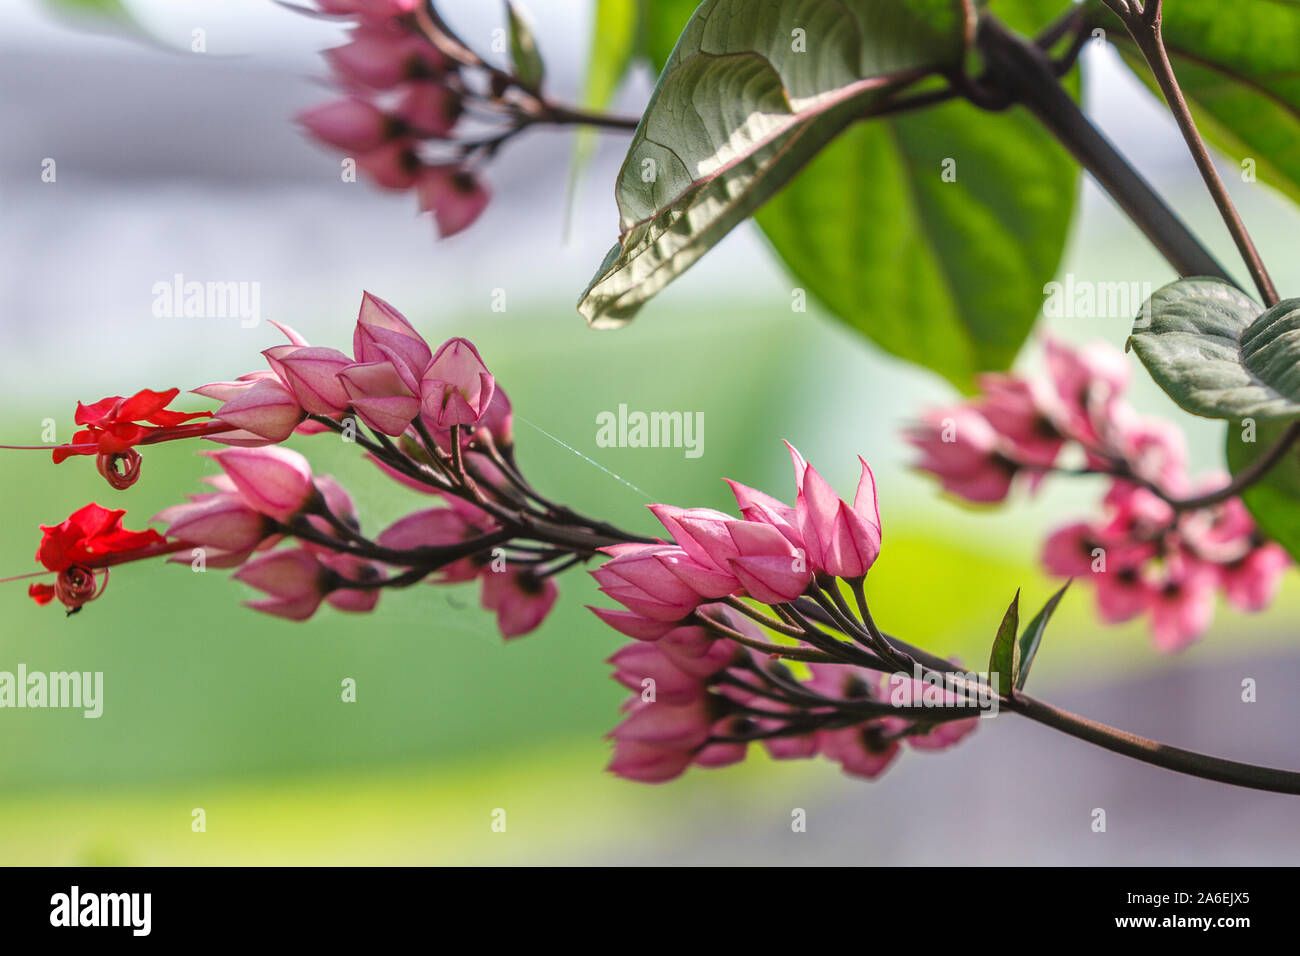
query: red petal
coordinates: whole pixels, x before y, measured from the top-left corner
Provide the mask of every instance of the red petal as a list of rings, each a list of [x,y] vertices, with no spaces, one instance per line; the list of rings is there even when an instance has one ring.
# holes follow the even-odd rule
[[[143,420],[159,426],[172,427],[196,419],[210,416],[212,412],[204,411],[193,413],[185,413],[164,409],[153,414]]]
[[[117,422],[133,422],[150,419],[149,417],[162,410],[179,394],[179,388],[173,388],[160,392],[143,389],[125,401],[117,412],[115,418]]]
[[[54,446],[52,455],[54,463],[58,464],[72,456],[98,454],[98,440],[95,430],[86,429],[75,433],[70,444],[66,445]],[[70,446],[84,445],[90,447],[76,448]]]
[[[121,396],[110,396],[102,399],[90,405],[85,405],[78,401],[74,422],[78,425],[99,425],[113,421],[116,417],[116,410],[124,400]]]
[[[98,437],[98,449],[100,453],[115,454],[125,452],[145,438],[151,430],[145,426],[125,422],[112,424],[110,429],[103,431]]]
[[[125,529],[117,529],[111,534],[87,539],[84,543],[83,552],[90,557],[133,551],[151,546],[165,543],[165,539],[156,530],[132,531]]]
[[[71,552],[83,538],[81,531],[68,519],[57,526],[41,526],[43,537],[36,554],[36,560],[49,570],[58,572],[66,569],[72,562]]]
[[[34,583],[29,586],[28,593],[31,598],[39,605],[43,606],[51,602],[54,598],[56,593],[54,587],[50,585],[37,583]]]

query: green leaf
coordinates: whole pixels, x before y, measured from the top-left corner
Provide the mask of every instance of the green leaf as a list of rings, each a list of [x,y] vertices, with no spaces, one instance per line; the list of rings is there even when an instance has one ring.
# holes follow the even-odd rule
[[[1005,25],[1018,32],[1031,37],[1055,22],[1072,9],[1075,0],[976,0],[976,5],[980,14],[990,13]],[[1084,0],[1089,6],[1097,0]]]
[[[656,71],[662,71],[693,13],[700,5],[700,0],[642,0],[645,18],[645,40],[646,52]]]
[[[596,0],[582,100],[584,107],[593,110],[602,110],[607,107],[639,56],[642,45],[644,0]],[[568,202],[570,207],[575,196],[579,178],[591,159],[597,142],[597,132],[591,127],[579,126],[576,131],[568,185]]]
[[[536,90],[540,88],[545,74],[544,64],[537,46],[531,22],[525,12],[509,0],[505,0],[509,30],[510,45],[514,75],[529,89]]]
[[[1019,638],[1016,648],[1016,664],[1013,677],[1015,690],[1021,690],[1025,687],[1031,666],[1040,645],[1042,637],[1051,618],[1069,586],[1068,580],[1046,603],[1036,616],[1028,623]]]
[[[1300,446],[1294,446],[1265,475],[1244,491],[1241,497],[1262,532],[1285,548],[1293,559],[1300,560]],[[1259,456],[1276,442],[1289,425],[1283,422],[1262,422],[1255,426],[1243,423],[1229,423],[1226,444],[1226,455],[1229,468],[1235,474],[1250,466]]]
[[[1282,420],[1300,417],[1300,299],[1285,300],[1260,314],[1260,306],[1231,284],[1210,277],[1179,280],[1158,290],[1144,306],[1128,342],[1160,387],[1186,411],[1209,418]]]
[[[139,35],[143,32],[121,0],[41,0],[43,6],[53,14],[72,26],[97,32]]]
[[[583,103],[588,108],[601,109],[607,106],[622,83],[637,57],[642,33],[642,13],[640,0],[596,0],[590,40],[587,70],[584,82]]]
[[[773,195],[855,118],[902,82],[961,63],[971,26],[967,5],[954,0],[705,0],[688,24],[665,67],[619,175],[616,193],[621,216],[621,236],[581,298],[578,309],[594,327],[624,324],[646,302]]]
[[[837,317],[888,352],[939,372],[960,388],[969,389],[977,372],[1009,366],[1042,308],[1044,284],[1051,280],[1064,249],[1076,196],[1077,166],[1028,113],[1018,108],[999,114],[984,113],[960,101],[918,112],[859,124],[822,152],[792,184],[759,212],[755,219],[799,283]],[[944,181],[943,164],[951,159],[956,181]]]
[[[1018,589],[999,626],[991,652],[988,669],[991,680],[993,674],[999,674],[999,687],[1004,676],[1009,684],[1013,681],[1018,663],[1018,646],[1016,638],[1019,626],[1019,605],[1020,591]]]
[[[1292,0],[1234,0],[1230,5],[1218,0],[1176,0],[1163,4],[1162,33],[1179,83],[1200,129],[1209,141],[1237,160],[1254,159],[1257,179],[1272,186],[1300,201],[1300,72],[1296,67],[1296,50],[1300,48],[1300,5]],[[1100,20],[1130,66],[1153,89],[1148,67],[1118,20],[1107,11]]]
[[[124,21],[130,21],[130,16],[120,0],[44,0],[44,5],[54,12],[78,16],[88,16],[106,18]]]

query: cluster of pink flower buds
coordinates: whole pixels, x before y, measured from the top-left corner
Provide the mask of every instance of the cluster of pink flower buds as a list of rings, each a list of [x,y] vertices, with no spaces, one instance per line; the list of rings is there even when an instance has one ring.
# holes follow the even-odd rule
[[[428,16],[422,0],[320,0],[321,12],[345,18],[353,24],[347,42],[325,53],[335,80],[345,96],[302,113],[298,119],[315,139],[355,160],[356,168],[381,188],[398,191],[415,190],[422,211],[432,213],[441,236],[450,236],[472,225],[489,202],[489,192],[474,168],[495,149],[493,140],[472,141],[463,135],[461,119],[475,107],[497,112],[504,91],[496,73],[443,32],[439,23]]]
[[[1224,483],[1218,474],[1195,484],[1186,473],[1183,434],[1168,422],[1139,415],[1124,398],[1128,368],[1120,351],[1100,342],[1076,350],[1048,339],[1045,349],[1050,382],[1029,381],[1010,374],[983,375],[979,396],[958,406],[931,411],[907,436],[922,454],[917,467],[935,475],[947,491],[973,502],[1001,502],[1018,480],[1033,490],[1048,472],[1104,475],[1111,479],[1100,518],[1068,525],[1047,538],[1042,559],[1051,574],[1085,578],[1095,583],[1097,608],[1103,619],[1114,624],[1149,613],[1154,643],[1163,650],[1178,650],[1195,640],[1212,624],[1217,590],[1241,610],[1258,610],[1270,603],[1289,559],[1282,547],[1264,540],[1238,497],[1194,508],[1182,504],[1183,496]],[[1073,454],[1075,464],[1061,464]]]
[[[393,437],[403,436],[417,419],[448,448],[452,426],[464,426],[461,443],[472,441],[476,430],[485,430],[500,448],[511,445],[510,405],[472,343],[462,338],[449,339],[435,353],[408,321],[386,301],[365,293],[353,338],[353,356],[332,348],[311,346],[296,331],[275,322],[290,342],[262,351],[270,368],[249,373],[233,381],[212,383],[192,390],[198,394],[224,402],[212,416],[231,430],[207,436],[223,444],[251,446],[279,443],[295,432],[317,433],[330,427],[307,419],[308,415],[339,420],[350,409],[374,431]]]
[[[782,760],[821,756],[839,764],[846,774],[871,779],[882,773],[901,752],[903,742],[919,750],[937,750],[956,743],[976,728],[978,717],[957,717],[935,722],[915,716],[923,690],[921,681],[843,662],[806,664],[808,677],[800,681],[785,664],[714,633],[707,621],[757,639],[763,636],[755,624],[723,605],[713,604],[700,608],[700,624],[682,624],[654,642],[636,642],[610,656],[614,679],[635,693],[623,706],[626,716],[610,734],[615,750],[608,769],[624,778],[653,784],[674,779],[691,766],[717,768],[744,761],[751,743],[761,743],[772,758]]]
[[[742,517],[710,509],[651,505],[670,539],[648,544],[622,544],[602,549],[611,559],[592,573],[604,594],[623,605],[623,609],[591,608],[605,623],[638,641],[611,656],[615,680],[638,693],[624,706],[627,716],[611,734],[616,746],[610,769],[620,776],[648,783],[673,779],[690,766],[719,767],[743,760],[750,742],[761,741],[774,758],[826,756],[852,775],[875,777],[894,759],[904,739],[923,749],[951,744],[974,728],[975,718],[905,714],[885,691],[883,671],[855,664],[849,646],[813,628],[794,605],[803,600],[826,600],[842,580],[859,586],[880,552],[881,530],[874,478],[865,460],[852,506],[840,498],[820,474],[790,445],[797,494],[794,507],[738,482],[729,482]],[[748,601],[771,607],[787,622],[802,621],[805,628],[790,647],[763,644],[763,633],[747,615]],[[779,657],[813,660],[810,680],[798,681]],[[911,705],[912,677],[899,679]],[[856,624],[841,616],[835,626],[850,629]]]
[[[110,485],[123,490],[139,480],[141,460],[136,445],[199,437],[230,447],[208,453],[223,473],[206,479],[211,488],[157,514],[167,533],[121,531],[121,513],[88,505],[58,526],[47,527],[37,560],[58,577],[54,585],[34,584],[29,593],[42,605],[58,598],[71,612],[102,593],[108,565],[163,555],[204,568],[239,568],[234,577],[265,594],[252,608],[289,619],[306,620],[324,603],[344,611],[370,611],[383,589],[430,580],[440,583],[480,582],[482,606],[494,613],[503,636],[519,636],[538,627],[557,599],[552,574],[630,537],[564,508],[562,516],[530,487],[514,464],[511,404],[471,342],[453,337],[434,350],[396,308],[368,293],[363,296],[350,354],[310,344],[289,327],[277,324],[289,342],[263,351],[269,368],[192,390],[223,403],[212,412],[181,413],[166,409],[179,390],[150,391],[78,406],[75,441],[54,448],[54,461],[95,454]],[[280,444],[295,434],[331,433],[361,445],[385,476],[442,501],[400,519],[371,539],[364,536],[351,496],[330,476],[314,475],[305,456]]]
[[[788,443],[794,463],[797,492],[795,507],[737,482],[730,481],[742,518],[707,508],[684,509],[660,504],[649,506],[671,537],[673,543],[623,544],[603,549],[612,558],[593,573],[603,593],[622,604],[626,610],[592,609],[607,623],[624,634],[642,640],[656,640],[694,612],[702,603],[729,596],[749,597],[766,604],[790,603],[804,593],[815,574],[854,579],[863,577],[879,555],[881,536],[874,478],[865,460],[852,507],[840,499],[816,470]]]

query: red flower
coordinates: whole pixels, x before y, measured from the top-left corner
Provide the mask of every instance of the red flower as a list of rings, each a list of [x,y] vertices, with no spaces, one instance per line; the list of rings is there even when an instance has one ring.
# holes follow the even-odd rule
[[[184,413],[167,410],[166,406],[178,395],[180,389],[172,388],[161,392],[144,389],[129,397],[108,397],[89,405],[78,403],[74,422],[84,428],[74,434],[72,444],[56,446],[52,458],[56,464],[73,455],[122,455],[138,444],[149,443],[173,437],[190,437],[191,431],[175,432],[176,427],[192,420],[209,416],[210,412]]]
[[[100,594],[103,588],[96,575],[97,569],[105,569],[118,563],[168,553],[186,545],[168,541],[155,530],[133,531],[123,528],[121,524],[125,511],[106,509],[92,502],[83,507],[56,526],[41,526],[43,537],[36,554],[36,560],[58,576],[54,584],[33,583],[28,590],[29,596],[39,605],[46,605],[57,597],[72,613]]]
[[[91,568],[102,567],[120,562],[114,556],[167,543],[156,530],[131,531],[120,526],[125,510],[111,510],[92,503],[83,507],[56,526],[40,526],[44,536],[36,554],[36,559],[50,571],[60,572],[74,565]]]

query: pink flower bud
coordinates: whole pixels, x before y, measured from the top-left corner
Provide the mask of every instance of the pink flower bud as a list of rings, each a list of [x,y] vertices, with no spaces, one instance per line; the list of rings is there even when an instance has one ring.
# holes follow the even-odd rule
[[[909,735],[906,739],[909,746],[915,749],[925,751],[934,751],[946,749],[956,744],[976,729],[981,721],[977,716],[964,720],[946,721],[936,725],[926,734],[916,733]]]
[[[416,183],[421,211],[433,212],[440,236],[447,238],[467,228],[480,216],[490,201],[490,191],[474,174],[456,165],[429,165],[419,172]]]
[[[1105,548],[1101,545],[1098,532],[1087,522],[1077,522],[1059,529],[1051,534],[1044,542],[1041,559],[1046,571],[1064,577],[1081,577],[1093,573],[1094,562],[1105,555]]]
[[[151,520],[167,522],[166,536],[195,545],[224,552],[236,552],[251,551],[272,532],[267,517],[251,508],[238,495],[216,494],[195,502],[175,505],[159,513]]]
[[[866,461],[860,458],[862,472],[852,508],[842,501],[814,467],[802,463],[801,457],[791,448],[792,454],[796,456],[796,474],[799,486],[796,508],[797,524],[811,564],[831,575],[846,578],[858,578],[865,574],[879,555],[881,536],[874,478]]]
[[[1186,472],[1186,451],[1185,438],[1180,428],[1169,421],[1139,416],[1127,406],[1117,404],[1111,418],[1108,440],[1122,458],[1127,461],[1135,474],[1160,486],[1169,494],[1181,495],[1189,492],[1189,483]],[[1219,479],[1212,479],[1212,486],[1220,483]]]
[[[738,554],[728,529],[729,524],[736,520],[731,516],[713,509],[703,508],[684,509],[668,505],[654,504],[648,506],[681,548],[696,562],[724,573],[729,573],[727,562]]]
[[[630,585],[612,585],[599,588],[602,593],[624,605],[627,609],[641,616],[665,623],[674,624],[690,614],[693,609],[693,602],[699,602],[699,596],[692,594],[691,602],[666,603],[651,596],[641,588]]]
[[[605,623],[623,635],[639,641],[656,641],[673,631],[676,627],[675,622],[666,622],[647,617],[630,610],[603,608],[589,605],[586,607]]]
[[[901,751],[897,741],[886,741],[880,737],[878,721],[876,725],[868,724],[833,730],[821,730],[816,733],[818,749],[821,754],[840,764],[846,774],[873,780],[886,770]]]
[[[615,742],[615,751],[607,770],[626,779],[646,783],[657,783],[666,782],[680,776],[692,763],[692,754],[690,750],[670,747],[619,738]]]
[[[369,101],[353,96],[330,102],[299,114],[298,119],[313,137],[327,144],[349,152],[365,152],[379,147],[392,133],[393,125],[387,116]]]
[[[715,638],[711,632],[700,626],[678,627],[653,645],[661,652],[679,669],[688,675],[702,681],[735,663],[741,652],[739,646],[730,640]],[[739,621],[729,620],[728,624],[751,637],[763,639],[761,631],[744,617]],[[703,649],[695,642],[702,639]]]
[[[321,550],[313,552],[322,565],[346,581],[372,581],[382,578],[382,567],[351,555]],[[366,613],[374,610],[379,600],[380,590],[376,588],[357,588],[341,587],[336,585],[325,595],[325,602],[338,610],[351,613]]]
[[[742,762],[746,757],[748,744],[743,742],[725,742],[721,741],[705,745],[694,755],[693,765],[708,768],[718,768]],[[734,733],[735,718],[727,718],[714,725],[714,732],[718,734]]]
[[[496,612],[498,628],[504,638],[513,638],[533,631],[540,625],[552,608],[558,595],[558,589],[552,577],[540,578],[529,569],[509,568],[501,572],[487,571],[482,575],[481,602],[483,607]]]
[[[1234,606],[1244,611],[1259,611],[1268,606],[1274,598],[1280,585],[1282,575],[1291,562],[1287,553],[1281,546],[1270,542],[1251,549],[1242,559],[1222,566],[1220,573],[1220,583],[1226,598]]]
[[[328,509],[337,517],[354,528],[360,527],[355,505],[350,495],[337,479],[329,475],[320,475],[314,479],[315,488],[321,495]]]
[[[291,392],[276,378],[260,378],[237,384],[243,387],[235,391],[214,414],[215,418],[241,431],[214,435],[210,439],[225,444],[239,444],[278,443],[288,438],[304,417],[304,410]],[[212,385],[193,390],[202,395]]]
[[[470,540],[482,534],[485,528],[468,519],[465,515],[451,508],[433,508],[414,513],[398,520],[381,533],[377,541],[381,546],[401,550],[408,550],[425,547],[454,545]],[[484,569],[471,555],[439,570],[439,580],[447,583],[473,580]]]
[[[208,453],[225,471],[246,503],[264,515],[283,521],[302,510],[316,494],[308,462],[301,454],[280,446],[270,446],[261,448],[232,448]]]
[[[494,388],[493,395],[483,416],[479,423],[479,430],[476,434],[487,432],[498,449],[509,450],[513,445],[512,405],[503,388],[498,383]]]
[[[971,501],[985,503],[998,502],[1005,499],[1017,470],[1016,465],[1000,453],[997,433],[983,416],[966,405],[927,413],[923,423],[909,430],[907,440],[922,452],[922,458],[915,466],[938,477],[945,490]]]
[[[404,316],[385,301],[365,292],[353,336],[354,353],[357,363],[392,362],[402,378],[414,391],[418,391],[419,380],[433,358],[430,347]]]
[[[354,38],[344,45],[324,51],[325,56],[334,71],[347,81],[376,89],[390,89],[408,78],[438,75],[447,68],[447,60],[432,44],[418,36],[397,31],[359,29],[352,34]]]
[[[1059,426],[1072,437],[1089,444],[1096,444],[1103,434],[1114,407],[1127,385],[1128,367],[1123,354],[1107,343],[1097,342],[1075,349],[1049,337],[1045,342],[1046,365],[1059,397],[1061,405]]]
[[[737,591],[740,586],[738,579],[732,573],[720,571],[695,561],[683,549],[669,549],[653,555],[657,560],[693,592],[703,598],[715,599],[727,596]]]
[[[804,543],[797,527],[797,510],[777,499],[762,492],[739,483],[726,479],[736,499],[742,516],[749,521],[769,524],[776,528],[798,549],[804,549]]]
[[[461,96],[440,82],[424,80],[409,83],[396,109],[396,114],[418,136],[445,138],[450,136],[462,112]]]
[[[729,529],[736,547],[738,556],[729,560],[729,567],[749,595],[762,603],[773,604],[789,602],[801,595],[810,582],[812,573],[807,557],[793,547],[785,536],[772,526],[753,522],[733,522]]]
[[[1154,588],[1146,579],[1139,566],[1119,566],[1108,563],[1106,573],[1094,575],[1093,580],[1096,586],[1097,607],[1102,619],[1108,623],[1120,623],[1133,619],[1147,610],[1154,599]]]
[[[248,563],[232,576],[270,596],[266,599],[250,602],[248,606],[265,613],[298,621],[310,618],[325,596],[326,572],[315,556],[303,549],[274,551]]]
[[[655,558],[658,553],[674,549],[666,545],[631,545],[605,549],[615,554],[612,559],[591,573],[601,586],[600,590],[638,615],[665,623],[676,622],[690,614],[701,602],[701,596]]]
[[[362,589],[340,588],[330,592],[324,600],[337,610],[353,613],[367,613],[374,610],[379,600],[380,591],[376,589]]]
[[[638,642],[621,649],[609,658],[608,662],[615,667],[614,680],[638,694],[643,691],[643,681],[652,679],[657,702],[673,705],[689,704],[705,692],[705,685],[700,678],[685,673],[661,650],[659,644]]]
[[[619,741],[627,741],[686,749],[697,747],[708,737],[711,719],[707,702],[701,697],[685,705],[675,706],[658,701],[652,702],[638,701],[630,710],[628,716],[608,735]]]
[[[1055,462],[1065,439],[1052,420],[1060,418],[1059,402],[1051,401],[1036,384],[1005,374],[989,373],[979,376],[978,382],[983,394],[971,406],[980,413],[1008,444],[1010,456],[1018,462],[1046,467]]]
[[[692,662],[704,658],[717,643],[717,638],[703,626],[693,624],[674,628],[663,635],[661,639],[666,653],[685,670],[691,673]],[[704,605],[699,612],[707,616],[711,614],[716,605]]]
[[[700,603],[700,595],[689,587],[675,574],[656,559],[662,552],[676,550],[664,545],[643,545],[636,548],[624,550],[592,573],[599,583],[607,587],[621,587],[629,585],[642,591],[647,598],[666,604],[678,605],[687,609],[686,614]]]
[[[1160,650],[1170,652],[1184,649],[1208,629],[1213,619],[1215,607],[1215,593],[1218,577],[1214,567],[1187,553],[1176,553],[1165,558],[1165,581],[1152,587],[1150,608],[1153,641]]]
[[[311,414],[333,416],[346,409],[349,403],[348,396],[337,374],[353,361],[347,356],[333,348],[285,345],[270,348],[262,351],[270,365],[305,410]]]
[[[495,382],[472,343],[463,338],[452,338],[443,344],[434,355],[420,382],[424,412],[438,428],[449,428],[454,425],[471,425],[477,423],[487,410],[494,392]]]
[[[390,140],[378,147],[356,157],[357,167],[379,186],[393,191],[403,191],[415,185],[421,164],[411,139],[402,137]]]
[[[365,423],[379,432],[391,436],[401,436],[420,412],[420,400],[413,390],[404,382],[392,361],[377,362],[347,365],[339,371],[338,376],[351,406]]]

